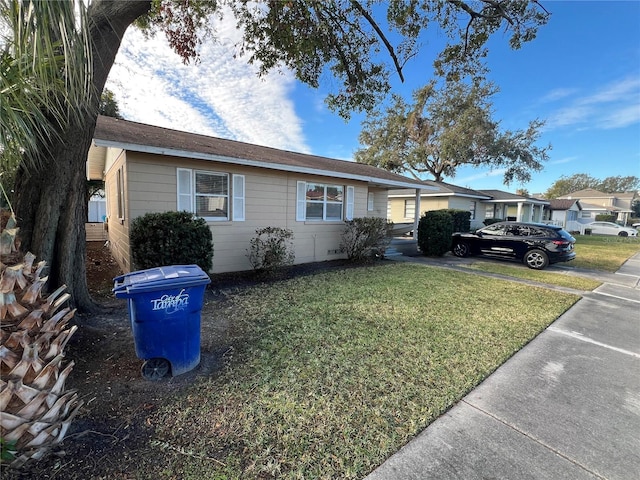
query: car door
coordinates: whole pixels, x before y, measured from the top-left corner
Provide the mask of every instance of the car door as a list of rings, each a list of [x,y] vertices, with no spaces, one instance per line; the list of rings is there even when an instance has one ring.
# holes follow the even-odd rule
[[[513,234],[508,235],[508,232],[511,226],[506,224],[494,224],[484,228],[480,232],[481,234],[478,241],[479,249],[481,254],[505,257],[511,257],[513,254],[513,245],[511,245],[511,241],[513,238]]]
[[[609,234],[609,235],[613,233],[611,227],[605,223],[601,222],[596,222],[592,223],[592,233],[595,234]]]
[[[602,224],[598,222],[594,222],[588,227],[590,227],[593,234],[600,234],[604,233],[602,229]]]

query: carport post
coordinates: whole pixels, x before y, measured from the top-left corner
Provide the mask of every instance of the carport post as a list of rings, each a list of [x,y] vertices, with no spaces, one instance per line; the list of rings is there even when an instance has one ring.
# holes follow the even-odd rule
[[[414,240],[418,241],[417,240],[417,235],[420,216],[421,206],[421,189],[416,187],[415,202],[414,225]]]

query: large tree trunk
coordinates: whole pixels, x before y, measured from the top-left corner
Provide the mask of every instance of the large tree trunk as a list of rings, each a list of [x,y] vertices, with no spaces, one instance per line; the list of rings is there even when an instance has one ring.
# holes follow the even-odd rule
[[[87,203],[86,166],[87,156],[96,125],[99,98],[107,79],[124,34],[129,25],[150,9],[151,1],[105,0],[94,0],[89,8],[90,33],[93,46],[93,75],[92,82],[95,88],[95,95],[87,100],[92,114],[87,114],[83,122],[69,127],[55,140],[48,153],[42,153],[42,168],[29,171],[23,167],[19,169],[16,181],[15,209],[19,224],[22,249],[32,251],[39,260],[46,260],[49,267],[49,290],[66,283],[76,307],[83,311],[95,311],[97,307],[89,295],[86,279],[86,264],[85,223],[87,216]]]

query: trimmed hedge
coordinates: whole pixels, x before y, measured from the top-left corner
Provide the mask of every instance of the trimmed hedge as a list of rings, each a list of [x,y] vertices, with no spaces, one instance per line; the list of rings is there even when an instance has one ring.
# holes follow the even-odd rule
[[[470,212],[462,210],[448,209],[428,211],[420,218],[418,228],[418,236],[417,240],[418,246],[425,256],[442,256],[451,249],[451,240],[453,232],[468,232],[470,229]]]
[[[212,269],[213,243],[211,230],[204,219],[195,217],[193,213],[183,212],[148,213],[133,220],[131,224],[130,237],[133,265],[137,270],[169,265],[197,264],[203,271],[208,272]]]
[[[604,214],[597,214],[595,218],[595,221],[602,221],[616,223],[617,217],[616,215]]]

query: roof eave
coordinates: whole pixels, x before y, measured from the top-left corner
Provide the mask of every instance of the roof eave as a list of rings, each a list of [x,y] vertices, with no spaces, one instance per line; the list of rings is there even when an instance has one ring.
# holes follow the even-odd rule
[[[212,161],[216,161],[230,164],[256,167],[289,172],[309,174],[338,178],[360,181],[381,186],[401,188],[408,188],[426,190],[436,190],[436,188],[427,186],[420,183],[404,182],[370,176],[316,169],[305,167],[295,166],[238,158],[203,153],[197,152],[135,144],[94,138],[94,145],[99,146],[117,148],[136,152]]]

